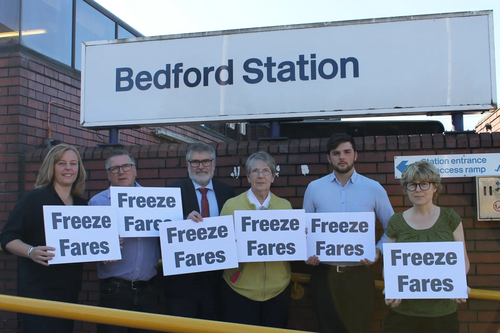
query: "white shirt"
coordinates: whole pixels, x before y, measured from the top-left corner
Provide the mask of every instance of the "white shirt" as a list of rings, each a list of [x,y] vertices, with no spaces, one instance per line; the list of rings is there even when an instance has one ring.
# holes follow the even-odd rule
[[[261,209],[265,209],[267,210],[269,208],[270,200],[271,197],[270,192],[268,194],[262,205],[256,197],[251,189],[247,192],[247,196],[250,202],[251,203],[255,205],[256,209],[257,210]],[[265,208],[260,208],[263,207]]]

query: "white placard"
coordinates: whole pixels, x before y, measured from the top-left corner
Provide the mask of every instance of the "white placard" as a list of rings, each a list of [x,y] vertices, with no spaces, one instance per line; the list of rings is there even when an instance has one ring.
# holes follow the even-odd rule
[[[55,248],[55,255],[49,264],[58,264],[88,262],[111,260],[121,260],[121,255],[116,218],[113,211],[109,207],[97,206],[43,206],[46,243],[47,245]]]
[[[318,23],[140,38],[127,40],[85,42],[82,51],[82,89],[81,122],[83,127],[99,127],[158,124],[255,121],[263,119],[292,119],[342,117],[360,117],[368,115],[396,115],[448,113],[452,111],[476,112],[496,109],[496,93],[492,11],[483,11],[334,22]]]
[[[175,221],[168,223],[160,224],[160,235],[163,270],[164,275],[173,275],[198,272],[218,270],[237,267],[238,261],[236,250],[236,243],[232,216],[222,216],[220,217],[204,218],[202,222],[197,223],[191,220]]]
[[[306,223],[304,210],[250,210],[246,211],[234,211],[234,222],[237,241],[238,257],[239,262],[257,262],[307,260],[307,255],[305,225]]]
[[[435,299],[468,298],[463,241],[458,242],[442,242],[384,243],[384,265],[385,299]]]
[[[128,187],[114,187],[110,187],[111,204],[111,208],[115,210],[117,215],[119,233],[121,237],[159,237],[159,224],[176,220],[182,220],[183,218],[181,193],[179,188]]]
[[[363,259],[367,259],[374,261],[376,255],[375,240],[375,214],[372,212],[343,212],[339,213],[307,213],[306,217],[308,229],[307,241],[308,257],[315,255],[323,262],[358,262]]]
[[[441,178],[462,177],[470,177],[490,175],[500,175],[500,154],[496,153],[489,153],[485,154],[465,154],[443,155],[428,155],[406,156],[395,156],[394,161],[395,178],[400,179],[402,174],[410,164],[419,161],[426,161],[434,165],[440,173]]]

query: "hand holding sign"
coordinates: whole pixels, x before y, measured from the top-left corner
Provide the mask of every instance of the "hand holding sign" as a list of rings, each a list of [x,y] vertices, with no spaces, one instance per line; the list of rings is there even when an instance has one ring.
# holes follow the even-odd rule
[[[205,218],[203,223],[197,223],[190,220],[183,220],[160,224],[160,236],[163,267],[163,271],[164,275],[173,275],[233,268],[238,266],[238,260],[236,254],[236,249],[232,216],[224,216],[220,217]]]
[[[52,260],[52,258],[56,255],[53,253],[48,251],[53,251],[57,250],[53,247],[47,246],[36,246],[29,252],[28,257],[36,263],[46,266],[50,266],[49,265],[48,261]]]
[[[159,237],[159,224],[166,222],[183,219],[180,188],[157,188],[135,187],[119,187],[113,186],[110,188],[111,204],[112,208],[116,210],[117,215],[119,232],[121,237]]]
[[[237,237],[238,258],[239,262],[289,261],[298,260],[303,260],[306,258],[305,229],[305,210],[260,210],[234,211],[236,239]]]
[[[54,264],[116,260],[121,258],[116,220],[109,207],[99,206],[44,206],[44,222],[46,237],[46,243],[54,247],[46,249],[56,251],[53,255],[46,254],[45,257],[51,257],[50,264]],[[45,255],[39,252],[45,249],[36,249],[35,258],[43,261]]]
[[[375,216],[373,212],[343,212],[341,213],[310,213],[306,214],[308,226],[307,247],[309,259],[306,263],[313,265],[317,265],[319,260],[327,262],[360,262],[367,265],[374,263],[377,259],[377,254],[375,250]]]
[[[401,299],[458,299],[467,298],[466,274],[463,243],[461,242],[389,243],[384,244],[384,266],[385,290],[386,299],[396,300]],[[425,249],[421,248],[425,243]]]

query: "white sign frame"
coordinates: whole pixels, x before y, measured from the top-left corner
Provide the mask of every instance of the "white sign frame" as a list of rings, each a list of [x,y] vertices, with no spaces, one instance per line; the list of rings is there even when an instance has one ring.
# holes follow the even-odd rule
[[[43,205],[46,245],[55,248],[55,255],[52,259],[48,261],[49,265],[56,264],[91,262],[111,260],[121,260],[121,254],[116,217],[109,207],[101,206],[81,206]],[[71,254],[75,250],[87,253],[75,256]],[[73,217],[70,219],[63,219],[67,216]],[[90,217],[85,222],[83,217]],[[101,253],[92,254],[97,250]],[[69,240],[67,242],[61,243],[65,239]],[[102,253],[108,249],[109,253]],[[94,245],[98,245],[98,250]],[[61,255],[63,251],[65,255]]]
[[[183,213],[181,192],[179,188],[139,187],[110,186],[111,209],[115,210],[118,223],[118,229],[120,237],[159,237],[159,230],[155,230],[155,225],[177,220],[181,220],[184,218]],[[143,197],[146,201],[130,199],[128,197]],[[136,226],[131,226],[131,222],[141,228],[144,226],[145,231],[137,230]],[[171,199],[175,201],[175,206],[171,207],[172,203]],[[132,200],[131,208],[129,203]],[[120,193],[126,194],[126,197]],[[127,198],[126,202],[123,198]],[[155,198],[150,200],[149,198]]]
[[[459,241],[453,242],[434,242],[394,243],[384,243],[384,263],[385,299],[437,299],[468,298],[466,273],[463,242]],[[404,259],[396,259],[396,266],[391,265],[393,253],[392,251],[401,251],[401,254],[394,254],[396,258],[403,257],[402,253],[421,253],[420,260],[415,260],[416,263],[421,262],[421,265],[413,265],[411,257],[407,259],[407,265],[403,266]],[[424,253],[433,253],[446,253],[440,260],[441,265],[424,265]],[[447,253],[454,253],[456,256],[456,264],[450,265],[446,262]],[[434,279],[439,280],[442,286],[435,285],[434,288],[442,288],[438,291],[429,290]],[[422,290],[425,284],[427,291],[410,291],[410,287],[417,288],[417,281],[411,282],[414,280],[419,280],[418,285]],[[420,282],[424,279],[428,279],[432,276],[432,280],[428,283]],[[449,288],[450,283],[453,287],[453,291],[446,291],[443,289]],[[438,256],[434,256],[433,263],[439,260]],[[401,282],[402,291],[399,290],[399,282]],[[453,278],[451,282],[445,280],[451,277]]]
[[[400,179],[403,171],[407,169],[405,168],[412,163],[419,161],[427,161],[437,167],[441,178],[467,177],[484,176],[496,176],[500,175],[500,154],[496,153],[487,153],[483,154],[462,154],[440,155],[426,155],[404,156],[394,156],[394,174],[396,179]]]
[[[423,114],[448,114],[452,112],[479,112],[495,109],[497,105],[492,11],[467,12],[294,25],[117,40],[86,42],[82,48],[82,76],[81,123],[83,127],[98,128],[116,126],[254,121],[264,120]]]
[[[376,255],[375,230],[375,212],[339,212],[337,213],[306,213],[306,219],[308,228],[307,241],[308,257],[315,255],[319,258],[321,262],[358,262],[364,258],[374,262]],[[329,222],[325,227],[325,232],[320,232],[323,229],[313,228],[313,219],[319,219],[324,222]],[[318,256],[317,251],[317,246],[318,242],[324,242],[324,249]],[[326,254],[327,249],[332,250],[336,253],[339,249],[343,254],[330,256]],[[330,226],[339,232],[330,233]],[[353,248],[346,249],[349,244]],[[341,249],[336,245],[342,245]],[[367,228],[367,232],[362,232]],[[358,253],[363,250],[363,254]],[[362,222],[366,222],[366,226]],[[349,256],[346,251],[351,254]]]
[[[259,262],[307,260],[307,252],[305,228],[306,227],[305,210],[301,209],[286,209],[284,210],[242,210],[234,212],[234,220],[238,258],[239,262]],[[254,232],[252,226],[245,227],[245,232],[241,222],[243,217],[250,217],[250,220],[268,221],[266,231],[262,231],[259,224]],[[261,245],[267,245],[267,250],[268,254],[259,255],[258,252],[263,251]],[[298,230],[292,230],[292,220],[298,220]],[[278,220],[278,223],[273,224],[273,220]],[[276,244],[271,250],[271,244]],[[278,251],[287,253],[277,254]],[[281,220],[287,220],[286,224]],[[275,228],[279,228],[279,230],[271,230]],[[287,228],[290,230],[281,230]],[[283,247],[278,244],[284,244]],[[295,252],[291,253],[293,248]]]
[[[160,236],[163,271],[163,276],[218,270],[233,268],[238,267],[238,261],[233,220],[233,216],[220,216],[218,217],[204,218],[202,222],[195,222],[191,220],[174,221],[160,224]],[[194,230],[198,234],[200,229],[205,229],[207,233],[201,236],[208,239],[201,239],[192,233],[188,236],[189,231],[186,230]],[[198,262],[198,253],[204,253],[203,259],[207,265]],[[196,265],[192,266],[187,266],[187,262],[192,260],[195,253]],[[207,259],[207,252],[211,252],[215,256]],[[213,260],[213,263],[208,264],[207,260]],[[222,257],[224,258],[224,262],[218,262]],[[224,234],[226,237],[219,237]],[[187,231],[183,235],[182,231]],[[189,236],[191,240],[186,239]],[[179,254],[183,251],[183,255]],[[226,229],[219,229],[222,227]]]

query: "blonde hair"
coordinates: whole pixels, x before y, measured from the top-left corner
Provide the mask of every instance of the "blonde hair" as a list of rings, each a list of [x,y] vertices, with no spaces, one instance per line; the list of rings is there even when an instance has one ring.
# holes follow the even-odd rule
[[[406,195],[407,193],[406,184],[417,181],[422,181],[436,184],[437,191],[434,194],[433,199],[436,199],[442,187],[441,182],[440,174],[437,168],[432,164],[426,161],[418,161],[409,165],[406,170],[402,173],[401,180],[401,185],[403,185],[403,190]]]
[[[50,150],[44,159],[35,183],[35,188],[43,188],[52,183],[54,178],[54,167],[57,162],[61,159],[63,154],[67,151],[71,150],[77,155],[78,163],[78,174],[76,179],[72,185],[71,194],[73,196],[80,196],[84,193],[85,185],[86,173],[80,155],[75,147],[69,144],[61,143]]]

